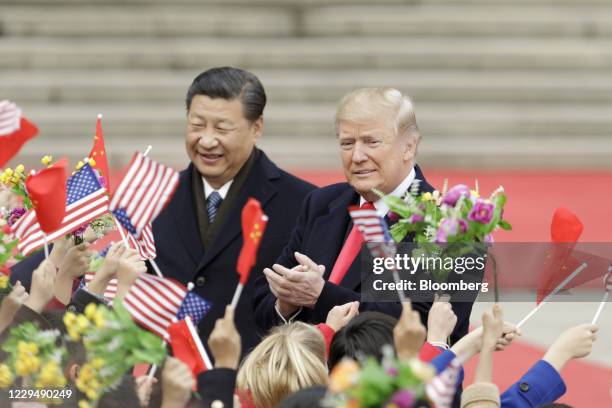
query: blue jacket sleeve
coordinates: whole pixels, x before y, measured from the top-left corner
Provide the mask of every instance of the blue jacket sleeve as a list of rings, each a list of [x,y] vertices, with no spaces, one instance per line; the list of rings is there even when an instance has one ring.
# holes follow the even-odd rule
[[[536,407],[553,402],[562,396],[566,391],[566,387],[564,382],[557,370],[544,360],[540,360],[533,366],[515,383],[501,395],[501,407],[508,408]]]

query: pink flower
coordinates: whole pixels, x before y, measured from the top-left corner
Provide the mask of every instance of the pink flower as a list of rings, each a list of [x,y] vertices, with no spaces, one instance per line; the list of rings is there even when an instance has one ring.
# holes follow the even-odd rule
[[[411,390],[406,389],[400,390],[395,393],[391,398],[386,405],[399,408],[412,408],[416,401],[415,394]]]
[[[442,202],[447,205],[454,207],[461,197],[470,197],[470,190],[468,186],[460,184],[453,187],[449,190],[447,192],[444,196]]]
[[[468,216],[469,220],[485,224],[489,223],[492,219],[495,207],[492,203],[486,202],[484,200],[478,199],[474,205]]]
[[[418,214],[412,214],[408,219],[409,222],[413,224],[418,222],[422,222],[424,220],[423,216],[422,216]]]

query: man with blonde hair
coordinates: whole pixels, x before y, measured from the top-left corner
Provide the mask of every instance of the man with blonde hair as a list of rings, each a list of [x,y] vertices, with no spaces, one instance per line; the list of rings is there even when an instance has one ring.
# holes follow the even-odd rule
[[[333,306],[361,300],[360,250],[362,237],[351,223],[347,208],[352,205],[373,208],[386,217],[390,209],[372,190],[400,197],[404,196],[416,179],[420,193],[434,191],[415,162],[420,135],[410,98],[394,88],[363,88],[352,91],[341,100],[336,114],[335,127],[346,182],[332,185],[312,191],[306,198],[297,224],[288,243],[274,266],[264,269],[264,275],[257,280],[254,300],[255,318],[258,325],[265,328],[296,319],[313,323],[322,323]],[[471,303],[452,305],[459,320],[450,340],[455,340],[467,333]],[[400,302],[361,302],[360,310],[375,310],[397,317],[401,314]],[[431,303],[414,302],[414,307],[420,314],[425,324]],[[413,240],[410,234],[405,241]]]

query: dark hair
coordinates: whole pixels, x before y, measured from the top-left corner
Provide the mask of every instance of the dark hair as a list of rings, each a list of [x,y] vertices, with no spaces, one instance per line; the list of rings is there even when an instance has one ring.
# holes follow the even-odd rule
[[[344,357],[356,359],[362,356],[372,356],[376,358],[380,361],[382,358],[382,347],[387,344],[394,345],[393,330],[397,322],[397,319],[388,315],[377,312],[363,312],[356,316],[344,327],[334,335],[330,348],[328,360],[328,366],[330,369]]]
[[[186,98],[186,108],[189,111],[193,97],[197,95],[205,95],[212,99],[219,98],[230,100],[240,98],[243,108],[244,116],[248,121],[252,122],[258,119],[262,114],[267,101],[264,89],[258,78],[253,74],[249,72],[238,68],[228,67],[212,68],[198,75],[194,80],[188,90]]]
[[[281,402],[279,408],[318,408],[322,406],[320,403],[323,399],[327,391],[326,387],[319,385],[302,389],[290,395]]]

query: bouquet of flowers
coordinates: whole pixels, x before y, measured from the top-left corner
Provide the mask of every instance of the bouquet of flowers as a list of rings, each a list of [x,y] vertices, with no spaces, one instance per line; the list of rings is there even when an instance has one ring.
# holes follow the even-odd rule
[[[487,197],[481,197],[478,191],[461,183],[447,190],[446,185],[442,193],[437,191],[418,194],[418,182],[417,180],[403,198],[377,193],[390,208],[391,214],[397,221],[389,230],[394,242],[400,242],[409,234],[414,234],[413,241],[420,245],[412,252],[413,257],[426,256],[435,256],[448,259],[452,259],[474,253],[485,253],[487,244],[494,242],[492,233],[498,229],[511,230],[511,226],[503,217],[503,211],[506,200],[503,187],[499,187]],[[453,263],[444,263],[442,267],[429,271],[437,282],[446,282],[452,269],[444,266]]]
[[[26,322],[11,329],[9,338],[3,343],[2,348],[8,355],[7,359],[0,365],[0,388],[7,388],[11,386],[17,377],[22,377],[25,384],[39,388],[60,388],[65,386],[67,381],[63,374],[63,364],[67,355],[66,349],[61,340],[61,333],[57,330],[39,330],[38,326],[31,322]]]
[[[344,359],[334,367],[330,375],[329,392],[323,402],[326,407],[347,408],[377,408],[381,407],[390,408],[418,408],[431,406],[426,390],[426,385],[437,375],[434,367],[417,359],[406,361],[401,361],[395,358],[392,351],[385,351],[382,363],[371,357],[366,359],[360,364],[350,359]]]
[[[77,388],[85,394],[89,400],[95,402],[108,390],[117,386],[123,375],[131,369],[134,365],[144,363],[160,365],[167,354],[160,337],[138,327],[121,303],[115,304],[112,309],[101,305],[92,304],[87,306],[83,314],[75,314],[68,311],[64,316],[64,323],[67,329],[68,337],[73,341],[82,341],[87,353],[87,361],[82,367],[76,383]],[[83,399],[78,406],[89,406],[88,402]]]

